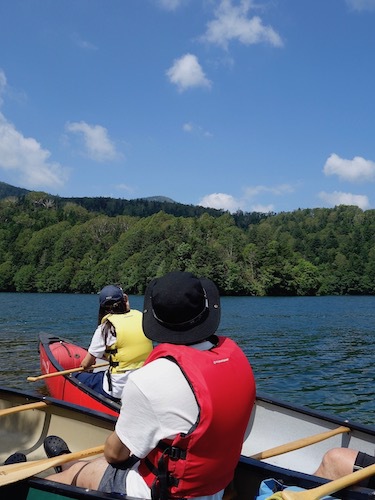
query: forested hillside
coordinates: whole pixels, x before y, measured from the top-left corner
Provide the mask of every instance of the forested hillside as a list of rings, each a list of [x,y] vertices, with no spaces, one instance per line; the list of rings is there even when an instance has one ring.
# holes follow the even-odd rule
[[[94,293],[107,283],[119,283],[130,293],[143,294],[147,282],[154,277],[174,269],[186,270],[214,279],[223,295],[308,295],[331,294],[375,294],[375,210],[363,211],[357,207],[341,206],[331,209],[309,209],[277,214],[238,213],[233,215],[223,212],[175,215],[162,210],[151,215],[106,215],[65,199],[57,200],[43,193],[28,192],[19,196],[0,199],[0,291],[67,292]]]
[[[200,206],[180,204],[169,198],[161,196],[157,196],[128,200],[121,198],[97,197],[78,197],[66,198],[42,192],[35,192],[13,186],[0,181],[0,200],[11,197],[16,197],[18,202],[29,204],[30,200],[37,204],[40,199],[42,203],[47,202],[54,205],[56,209],[61,209],[68,203],[73,203],[86,209],[90,212],[95,212],[110,216],[127,215],[145,217],[158,212],[162,210],[167,213],[178,216],[198,216],[207,213],[217,217],[223,214],[224,210],[218,210],[211,208],[205,208]]]

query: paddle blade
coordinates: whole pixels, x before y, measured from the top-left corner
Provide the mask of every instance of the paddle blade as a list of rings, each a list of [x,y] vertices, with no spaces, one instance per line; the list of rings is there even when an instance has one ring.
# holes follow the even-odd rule
[[[5,486],[5,485],[17,482],[43,472],[48,469],[68,462],[82,459],[103,453],[104,449],[104,445],[100,445],[92,448],[55,457],[29,462],[24,462],[17,464],[13,464],[0,466],[0,486]]]

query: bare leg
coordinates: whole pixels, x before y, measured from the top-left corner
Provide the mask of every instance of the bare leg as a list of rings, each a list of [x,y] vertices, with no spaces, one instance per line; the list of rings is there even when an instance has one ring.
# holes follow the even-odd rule
[[[68,468],[59,473],[48,476],[46,479],[66,484],[71,484],[76,477],[76,486],[97,490],[103,475],[108,465],[108,461],[103,457],[97,459],[89,461],[80,461],[76,462]]]
[[[333,480],[353,472],[353,468],[358,452],[358,451],[346,448],[333,448],[326,453],[318,469],[314,474],[320,477]]]

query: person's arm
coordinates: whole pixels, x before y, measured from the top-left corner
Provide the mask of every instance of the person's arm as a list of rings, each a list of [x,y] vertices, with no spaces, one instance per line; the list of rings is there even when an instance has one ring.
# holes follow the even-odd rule
[[[96,360],[96,357],[87,352],[86,356],[84,358],[81,363],[81,368],[82,366],[85,370],[86,369],[95,364]]]
[[[131,453],[129,449],[124,445],[117,435],[115,431],[111,433],[106,440],[105,444],[104,455],[108,463],[112,464],[119,463],[123,462],[128,459]]]
[[[97,359],[103,359],[106,347],[102,330],[102,325],[99,325],[96,329],[91,340],[91,342],[88,348],[88,351],[81,363],[81,367],[86,369],[95,364]]]

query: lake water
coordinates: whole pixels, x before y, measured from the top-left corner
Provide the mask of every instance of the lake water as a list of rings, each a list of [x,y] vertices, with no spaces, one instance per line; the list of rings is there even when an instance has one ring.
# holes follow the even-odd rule
[[[235,339],[243,349],[253,367],[259,391],[279,399],[317,409],[362,423],[374,425],[374,415],[375,347],[374,343],[375,321],[375,297],[284,297],[280,298],[222,297],[222,318],[219,333]],[[0,293],[0,339],[1,357],[0,370],[1,380],[0,385],[25,390],[43,391],[43,384],[27,382],[26,377],[39,375],[38,334],[43,331],[63,336],[87,348],[96,325],[98,306],[98,296],[92,295]],[[131,307],[142,310],[143,297],[130,295]]]

